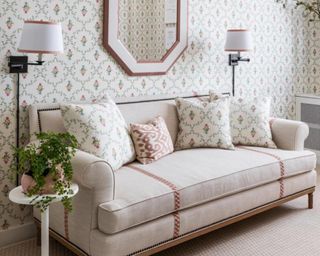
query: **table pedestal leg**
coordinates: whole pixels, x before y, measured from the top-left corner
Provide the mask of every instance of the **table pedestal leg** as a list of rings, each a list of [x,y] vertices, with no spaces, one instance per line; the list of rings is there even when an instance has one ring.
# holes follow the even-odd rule
[[[49,256],[49,206],[45,211],[41,213],[41,256]]]

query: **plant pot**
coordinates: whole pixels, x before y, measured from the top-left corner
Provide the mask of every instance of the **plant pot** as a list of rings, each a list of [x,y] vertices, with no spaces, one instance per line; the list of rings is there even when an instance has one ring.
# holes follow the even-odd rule
[[[21,181],[22,191],[25,193],[29,192],[30,190],[31,189],[36,186],[36,183],[32,176],[30,174],[24,173],[21,178]],[[45,179],[45,184],[41,190],[40,194],[55,194],[54,187],[55,182],[54,181],[52,174],[47,174],[44,179]],[[59,179],[64,179],[63,170],[61,169],[59,169]]]
[[[29,175],[24,173],[21,178],[21,182],[22,190],[24,193],[27,193],[29,189],[35,186],[36,184],[33,178]]]

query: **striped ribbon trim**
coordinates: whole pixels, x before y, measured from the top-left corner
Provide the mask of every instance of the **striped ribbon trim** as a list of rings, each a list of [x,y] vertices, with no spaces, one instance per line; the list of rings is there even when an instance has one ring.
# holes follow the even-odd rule
[[[175,185],[169,181],[163,178],[149,172],[136,166],[132,165],[128,165],[125,167],[127,167],[141,173],[154,179],[160,182],[168,187],[173,191],[174,195],[174,208],[175,212],[172,214],[174,218],[174,223],[173,238],[175,238],[179,236],[180,234],[180,215],[178,210],[180,209],[180,193]]]
[[[284,184],[285,168],[284,163],[280,157],[274,154],[262,151],[259,151],[259,150],[246,147],[242,146],[238,146],[236,147],[251,151],[259,153],[266,155],[267,155],[274,158],[274,159],[278,160],[280,169],[280,180],[279,178],[280,190],[279,197],[282,198],[284,197],[284,190],[285,192]]]
[[[64,227],[65,237],[68,241],[69,239],[69,214],[68,210],[64,208]]]

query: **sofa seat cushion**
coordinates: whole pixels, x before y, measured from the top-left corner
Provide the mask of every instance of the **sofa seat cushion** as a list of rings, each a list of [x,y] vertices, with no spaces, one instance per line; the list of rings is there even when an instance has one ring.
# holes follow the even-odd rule
[[[282,180],[288,177],[314,170],[316,163],[316,155],[309,151],[288,151],[268,148],[250,147],[238,147],[233,151],[218,149],[194,149],[175,152],[149,165],[143,165],[136,163],[124,166],[115,172],[115,199],[100,205],[98,212],[98,221],[99,229],[109,235],[152,220],[168,214],[242,191],[275,181],[279,180],[279,198],[285,194],[285,187]]]

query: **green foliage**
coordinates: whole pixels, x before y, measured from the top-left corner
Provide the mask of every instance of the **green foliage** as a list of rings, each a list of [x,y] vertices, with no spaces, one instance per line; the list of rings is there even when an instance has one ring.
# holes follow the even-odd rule
[[[296,3],[296,7],[303,7],[305,11],[304,15],[307,17],[307,16],[311,16],[313,17],[308,20],[311,22],[320,21],[320,0],[316,0],[318,1],[313,1],[309,2],[305,1],[297,1]]]
[[[313,0],[315,1],[305,0],[302,1],[298,0],[294,0],[296,9],[297,8],[302,7],[304,10],[304,16],[307,17],[311,16],[312,18],[309,19],[310,22],[313,22],[320,21],[320,0]],[[288,0],[274,0],[278,3],[281,3],[285,9],[288,3]]]
[[[32,176],[36,183],[34,187],[27,192],[27,196],[36,196],[37,200],[42,193],[45,183],[45,177],[49,174],[52,178],[54,183],[53,188],[54,192],[58,195],[65,195],[73,192],[70,188],[73,174],[73,168],[72,170],[71,160],[75,153],[78,145],[76,138],[72,135],[68,133],[40,133],[35,135],[39,142],[31,143],[24,148],[15,148],[15,155],[19,158],[19,162],[18,166],[14,166],[12,170],[21,174],[26,173]],[[43,196],[41,200],[34,205],[43,211],[47,208],[54,197]],[[65,196],[61,200],[65,208],[70,211],[72,208],[71,199]],[[65,177],[61,180],[61,174]]]
[[[278,3],[281,3],[283,5],[284,9],[287,5],[288,0],[274,0]]]

